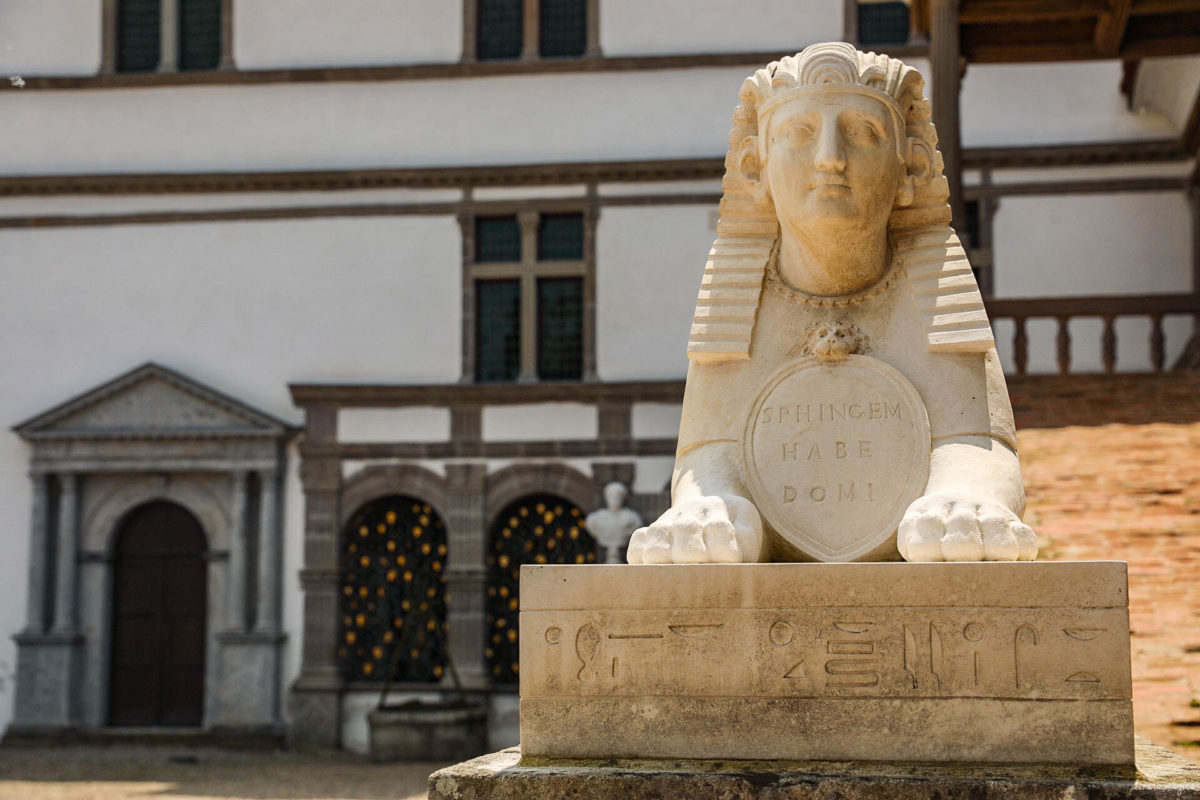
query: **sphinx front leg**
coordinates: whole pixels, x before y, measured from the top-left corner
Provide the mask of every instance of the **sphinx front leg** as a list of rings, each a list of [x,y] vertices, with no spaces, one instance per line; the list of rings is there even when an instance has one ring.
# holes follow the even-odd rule
[[[933,452],[930,477],[925,494],[910,505],[899,527],[896,547],[907,561],[1004,561],[1033,560],[1037,553],[1037,539],[1032,529],[1021,521],[1025,503],[1016,453],[999,441],[985,437],[964,437],[938,445]]]
[[[737,461],[727,443],[713,443],[702,446],[678,458],[673,481],[672,506],[653,523],[633,532],[627,552],[629,564],[705,563],[752,563],[763,559],[763,523],[757,510],[738,488],[740,484],[731,468]]]

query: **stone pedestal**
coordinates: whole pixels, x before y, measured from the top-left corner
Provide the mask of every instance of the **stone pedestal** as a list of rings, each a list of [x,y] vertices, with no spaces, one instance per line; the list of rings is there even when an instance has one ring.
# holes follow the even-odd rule
[[[1094,798],[1106,800],[1195,800],[1200,797],[1200,767],[1145,741],[1138,742],[1135,775],[1132,769],[967,765],[882,764],[861,762],[615,761],[597,762],[524,759],[516,748],[448,767],[430,776],[429,800],[548,800],[567,797],[594,800],[901,800],[1060,800],[1067,798]]]
[[[622,566],[525,566],[521,578],[521,741],[525,757],[584,759],[706,759],[1131,765],[1134,757],[1126,568],[1120,561],[1083,563],[801,564]]]
[[[221,646],[218,659],[219,680],[213,682],[216,700],[213,716],[213,727],[249,730],[282,730],[281,703],[279,692],[280,655],[285,639],[281,634],[242,632],[228,632],[217,635]]]
[[[17,693],[13,719],[8,733],[56,733],[80,726],[79,690],[82,665],[82,637],[76,634],[34,634],[24,633],[14,637],[18,645],[17,680],[22,690]]]

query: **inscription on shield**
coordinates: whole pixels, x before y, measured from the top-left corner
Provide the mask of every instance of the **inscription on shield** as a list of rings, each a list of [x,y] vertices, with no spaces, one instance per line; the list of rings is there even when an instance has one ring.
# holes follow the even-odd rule
[[[753,502],[769,524],[795,546],[819,561],[850,561],[869,553],[893,537],[906,508],[923,490],[928,476],[931,442],[926,409],[913,385],[892,366],[868,356],[852,355],[840,362],[823,362],[810,358],[795,362],[774,373],[752,404],[742,442],[742,458]]]

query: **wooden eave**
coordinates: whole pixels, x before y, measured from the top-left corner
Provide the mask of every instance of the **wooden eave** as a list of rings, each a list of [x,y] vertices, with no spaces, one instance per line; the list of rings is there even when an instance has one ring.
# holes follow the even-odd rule
[[[962,55],[969,63],[1012,63],[1116,59],[1129,60],[1200,53],[1200,0],[961,0],[959,10],[959,38]],[[928,35],[931,25],[929,2],[913,2],[917,30]]]

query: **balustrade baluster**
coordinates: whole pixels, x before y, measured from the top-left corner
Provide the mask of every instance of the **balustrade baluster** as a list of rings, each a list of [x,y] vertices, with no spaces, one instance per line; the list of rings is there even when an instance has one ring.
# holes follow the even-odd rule
[[[1116,359],[1116,336],[1114,324],[1115,315],[1107,314],[1103,315],[1102,358],[1104,372],[1110,374],[1115,371]]]
[[[1025,316],[1014,316],[1014,336],[1013,341],[1014,363],[1017,375],[1023,377],[1026,373],[1028,358],[1028,340],[1025,328]]]
[[[1162,327],[1162,314],[1151,314],[1150,352],[1152,367],[1154,372],[1162,372],[1165,360],[1164,345],[1164,335]]]
[[[1071,359],[1071,340],[1068,327],[1069,317],[1064,315],[1057,316],[1058,330],[1056,339],[1057,361],[1059,374],[1064,375],[1069,374]]]

